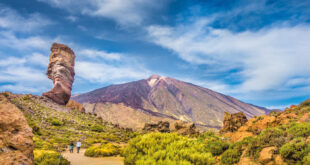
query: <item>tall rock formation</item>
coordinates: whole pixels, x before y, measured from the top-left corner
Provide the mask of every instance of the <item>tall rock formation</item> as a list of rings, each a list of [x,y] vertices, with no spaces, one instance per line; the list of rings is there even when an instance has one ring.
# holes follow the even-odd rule
[[[63,105],[67,104],[71,96],[72,84],[73,84],[75,72],[74,71],[75,57],[74,53],[68,46],[61,44],[57,43],[53,43],[52,47],[51,48],[52,53],[50,55],[48,68],[46,73],[49,79],[53,80],[53,88],[48,92],[41,94],[51,99],[57,103]]]
[[[245,115],[241,112],[236,113],[232,114],[230,114],[226,112],[225,111],[224,117],[223,126],[221,130],[221,132],[234,132],[236,131],[248,121]]]
[[[9,102],[6,97],[0,94],[0,165],[32,165],[34,156],[33,155],[34,144],[32,139],[33,135],[32,130],[28,125],[26,120],[22,112],[14,105]]]

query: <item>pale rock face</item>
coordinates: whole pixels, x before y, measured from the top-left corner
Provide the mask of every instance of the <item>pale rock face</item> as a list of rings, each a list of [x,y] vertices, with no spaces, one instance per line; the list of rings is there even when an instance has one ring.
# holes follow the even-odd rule
[[[51,48],[52,53],[50,55],[49,63],[47,71],[47,75],[49,79],[53,80],[53,88],[49,91],[45,93],[41,94],[51,99],[57,103],[63,105],[67,104],[71,96],[72,84],[73,84],[75,72],[74,71],[75,56],[73,51],[67,46],[62,44],[54,43]]]
[[[153,75],[147,79],[148,84],[151,88],[155,86],[160,80],[164,80],[165,82],[166,78],[167,77],[162,77],[158,75]]]
[[[23,114],[16,106],[12,104],[2,95],[0,95],[0,165],[32,165],[34,156],[33,155],[34,144],[32,139],[33,137],[32,129],[28,125],[26,120]]]

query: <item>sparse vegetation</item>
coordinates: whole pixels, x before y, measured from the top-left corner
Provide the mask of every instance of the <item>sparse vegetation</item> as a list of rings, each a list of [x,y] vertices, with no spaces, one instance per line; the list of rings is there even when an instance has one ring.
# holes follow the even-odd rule
[[[130,141],[129,146],[125,150],[124,154],[125,158],[125,164],[131,165],[134,164],[182,164],[189,164],[206,165],[215,164],[216,160],[208,150],[204,141],[191,138],[180,135],[173,133],[150,133],[135,138]]]
[[[301,162],[304,158],[304,157],[310,153],[310,144],[306,142],[304,138],[296,138],[294,139],[288,143],[282,146],[280,152],[281,156],[286,159],[293,163],[301,163]]]
[[[221,157],[221,163],[224,164],[234,164],[239,162],[242,152],[241,153],[238,149],[234,148],[235,149],[229,149],[223,153],[223,155]]]
[[[108,123],[105,123],[100,120],[96,119],[94,115],[82,113],[78,110],[74,110],[67,112],[59,111],[49,108],[37,100],[40,98],[34,98],[34,96],[28,95],[17,95],[12,98],[12,94],[6,94],[11,100],[11,102],[21,109],[24,113],[29,125],[33,130],[34,135],[33,139],[35,144],[35,165],[51,165],[55,164],[55,160],[60,160],[61,164],[66,165],[70,163],[63,158],[59,159],[59,155],[58,150],[64,151],[70,143],[81,139],[83,147],[87,148],[95,143],[106,141],[121,142],[126,142],[131,138],[135,137],[138,133],[134,132],[129,132],[125,130],[114,126]],[[102,148],[106,148],[106,146],[99,146],[99,155],[113,155],[118,154],[122,151],[119,147],[116,153],[113,149],[113,151],[102,152]]]
[[[64,150],[70,142],[81,139],[84,147],[88,148],[85,153],[85,156],[95,157],[104,156],[123,155],[125,158],[125,164],[129,165],[140,164],[157,164],[161,165],[168,164],[200,164],[204,165],[213,164],[234,164],[240,161],[242,154],[257,162],[260,154],[263,149],[267,147],[275,147],[274,154],[280,155],[285,163],[292,164],[301,164],[310,165],[310,123],[305,120],[302,122],[290,117],[285,124],[271,125],[264,129],[258,129],[249,125],[247,131],[255,134],[253,136],[249,136],[238,142],[233,142],[214,132],[207,132],[194,137],[185,136],[174,133],[152,133],[140,135],[134,132],[126,132],[126,130],[115,127],[96,118],[94,115],[81,113],[77,111],[63,112],[54,110],[46,107],[38,102],[30,95],[26,95],[12,100],[14,104],[22,108],[29,124],[33,129],[35,146],[35,165],[53,164],[56,160],[62,162],[60,163],[66,165],[70,162],[60,157],[57,149]],[[292,114],[300,118],[310,113],[310,101],[308,100],[303,103],[284,112],[275,112],[270,116],[279,116],[283,114]],[[109,142],[128,142],[129,139],[129,146],[124,149]],[[262,117],[256,117],[253,123],[259,124],[261,120],[269,119]],[[102,145],[97,146],[98,142]]]
[[[54,152],[56,151],[44,150],[34,150],[34,155],[35,157],[34,161],[34,165],[70,165],[70,162],[61,156],[60,153]]]
[[[110,156],[119,155],[121,151],[121,148],[118,146],[114,145],[110,143],[104,143],[99,146],[94,146],[90,147],[85,151],[84,155],[86,156],[93,157],[106,156]]]
[[[291,135],[299,137],[306,137],[310,135],[310,123],[297,123],[293,125],[288,131]]]
[[[93,125],[92,127],[91,125],[91,130],[97,132],[103,132],[103,127],[99,125]]]

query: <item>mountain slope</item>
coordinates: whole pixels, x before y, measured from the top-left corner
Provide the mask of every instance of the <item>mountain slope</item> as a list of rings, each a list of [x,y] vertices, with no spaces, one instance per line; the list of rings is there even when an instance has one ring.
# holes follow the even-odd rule
[[[180,120],[193,122],[199,125],[211,127],[220,127],[222,124],[222,120],[225,112],[233,113],[238,112],[243,112],[249,118],[256,116],[265,114],[267,109],[244,103],[234,98],[213,91],[208,89],[167,77],[161,77],[157,75],[154,75],[147,79],[117,85],[113,85],[95,90],[90,92],[78,95],[72,97],[72,99],[84,104],[87,112],[96,113],[102,116],[104,120],[124,124],[130,127],[134,124],[132,122],[126,123],[126,120],[130,120],[132,118],[136,118],[137,122],[134,127],[142,127],[143,123],[148,122],[156,121],[164,119],[171,120]],[[122,117],[121,121],[115,116]],[[112,112],[110,108],[114,106],[114,110]],[[145,116],[149,116],[146,121]]]

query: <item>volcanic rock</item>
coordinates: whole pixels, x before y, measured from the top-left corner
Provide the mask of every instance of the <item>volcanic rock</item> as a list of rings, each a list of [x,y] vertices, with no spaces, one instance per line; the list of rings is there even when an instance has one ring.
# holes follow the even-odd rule
[[[67,104],[71,96],[72,84],[73,84],[75,72],[74,71],[74,64],[75,56],[73,51],[67,46],[62,44],[54,43],[53,44],[51,48],[52,53],[50,55],[49,63],[47,71],[47,75],[49,79],[53,80],[53,88],[49,91],[45,93],[41,94],[51,99],[57,103],[63,105]]]
[[[84,105],[82,105],[77,102],[73,100],[69,100],[67,104],[66,103],[66,107],[71,108],[73,110],[77,110],[82,113],[85,113],[85,108],[82,106]]]
[[[273,159],[274,153],[276,149],[276,147],[272,146],[271,147],[263,148],[259,155],[259,159],[258,160],[262,163],[266,164],[272,161]],[[272,164],[274,164],[273,162]]]
[[[0,164],[3,165],[32,165],[34,157],[33,153],[34,145],[32,138],[33,136],[32,129],[28,125],[26,120],[22,112],[14,105],[10,103],[4,95],[0,95]]]
[[[170,127],[170,123],[167,121],[159,121],[157,124],[153,123],[146,123],[143,129],[143,131],[152,132],[170,132],[169,125]]]
[[[245,115],[241,112],[236,113],[234,114],[230,114],[226,112],[225,111],[224,117],[223,126],[221,130],[221,132],[234,132],[236,131],[248,121]]]
[[[174,125],[175,127],[175,131],[180,134],[185,135],[191,135],[198,134],[199,132],[194,123],[190,122],[192,123],[185,123],[182,121],[177,121],[177,123],[176,121]]]

